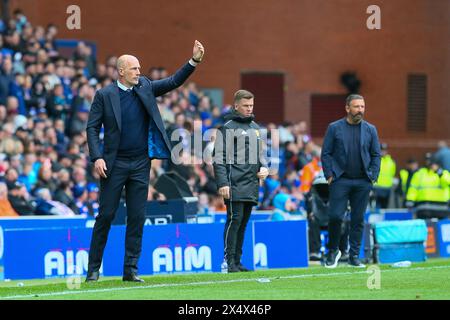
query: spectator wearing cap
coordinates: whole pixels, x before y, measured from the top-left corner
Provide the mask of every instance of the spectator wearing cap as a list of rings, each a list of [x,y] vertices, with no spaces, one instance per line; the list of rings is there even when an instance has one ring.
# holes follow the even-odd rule
[[[29,139],[29,135],[28,131],[25,127],[21,126],[16,129],[15,135],[21,142],[24,146],[26,145]]]
[[[48,113],[47,109],[42,107],[37,110],[37,120],[36,118],[35,123],[43,123],[45,126],[45,121],[48,117]]]
[[[72,169],[73,162],[73,158],[69,155],[66,153],[60,153],[58,156],[58,162],[61,166],[62,168],[70,170]]]
[[[4,217],[7,216],[17,217],[19,215],[18,214],[14,209],[11,204],[8,198],[8,190],[7,186],[4,182],[0,182],[0,216]]]
[[[15,211],[21,216],[34,215],[35,211],[35,205],[30,201],[30,197],[26,189],[25,185],[17,181],[16,182],[8,186],[9,191],[8,192],[8,199]]]

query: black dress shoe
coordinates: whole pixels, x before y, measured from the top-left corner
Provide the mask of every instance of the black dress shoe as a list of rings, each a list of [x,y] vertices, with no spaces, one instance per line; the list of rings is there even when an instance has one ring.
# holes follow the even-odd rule
[[[141,283],[145,282],[144,280],[140,278],[135,274],[130,274],[132,275],[124,275],[122,280],[124,281],[131,282],[136,282]]]
[[[252,271],[247,268],[241,263],[239,263],[238,265],[237,263],[237,268],[238,268],[240,272],[248,272]]]
[[[95,271],[94,272],[88,273],[86,278],[85,282],[94,282],[98,281],[99,276],[99,272]]]
[[[240,272],[240,271],[237,265],[235,264],[229,264],[228,267],[228,273],[231,273]]]

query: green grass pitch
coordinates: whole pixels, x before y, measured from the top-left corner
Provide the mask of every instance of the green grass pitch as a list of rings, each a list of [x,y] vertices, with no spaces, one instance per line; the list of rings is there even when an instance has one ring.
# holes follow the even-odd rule
[[[408,268],[394,268],[389,265],[376,265],[380,272],[348,267],[345,263],[334,269],[326,269],[321,266],[312,266],[308,268],[259,270],[254,272],[226,274],[215,273],[171,274],[164,275],[142,276],[147,281],[143,284],[123,283],[119,277],[102,277],[98,283],[84,283],[84,278],[73,279],[69,282],[65,279],[50,279],[0,282],[0,299],[15,300],[23,299],[28,300],[40,299],[73,300],[107,299],[160,300],[266,300],[333,299],[344,300],[348,299],[367,300],[377,299],[388,300],[435,300],[450,299],[450,259],[431,259],[422,263],[414,263]],[[379,282],[372,279],[379,273]]]

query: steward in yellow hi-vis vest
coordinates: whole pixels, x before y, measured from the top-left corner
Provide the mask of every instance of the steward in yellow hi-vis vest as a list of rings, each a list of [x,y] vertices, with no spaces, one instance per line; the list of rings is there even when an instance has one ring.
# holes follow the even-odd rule
[[[381,208],[384,209],[388,207],[389,200],[395,177],[396,171],[396,163],[392,158],[387,152],[387,144],[383,143],[381,146],[381,153],[382,155],[381,160],[380,171],[378,179],[374,185],[374,191],[376,196],[377,208]]]
[[[402,193],[405,194],[407,193],[407,189],[409,188],[408,181],[410,182],[413,173],[410,173],[410,171],[406,169],[401,169],[399,173],[401,186]]]
[[[417,218],[421,218],[425,219],[434,217],[439,218],[445,218],[449,216],[450,184],[450,175],[449,171],[442,169],[439,165],[436,160],[431,158],[427,163],[427,167],[422,168],[413,175],[407,195],[407,207],[413,207]]]
[[[413,177],[414,173],[418,171],[419,167],[419,163],[416,159],[412,158],[411,158],[407,160],[406,168],[400,170],[399,174],[400,180],[400,181],[396,189],[398,198],[399,197],[401,197],[402,201],[403,207],[407,207],[405,206],[406,200],[406,196],[410,186],[412,177]]]

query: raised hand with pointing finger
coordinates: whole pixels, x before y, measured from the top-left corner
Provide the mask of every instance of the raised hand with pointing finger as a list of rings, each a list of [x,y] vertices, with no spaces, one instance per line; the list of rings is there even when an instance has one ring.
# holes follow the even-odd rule
[[[195,40],[193,50],[193,58],[194,62],[199,63],[202,61],[205,51],[203,45],[197,40]]]

